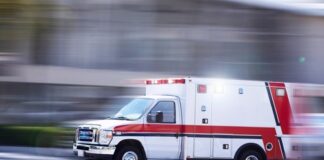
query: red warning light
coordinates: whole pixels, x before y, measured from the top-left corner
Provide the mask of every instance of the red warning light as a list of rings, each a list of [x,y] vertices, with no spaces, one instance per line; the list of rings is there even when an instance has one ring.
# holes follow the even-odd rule
[[[146,79],[145,84],[150,85],[148,84],[152,84],[152,80],[147,80]]]
[[[185,84],[185,79],[158,79],[156,80],[146,80],[145,83],[146,85],[159,84]]]
[[[200,84],[200,86],[199,84],[197,89],[199,90],[196,92],[201,93],[207,93],[207,86],[205,85]]]

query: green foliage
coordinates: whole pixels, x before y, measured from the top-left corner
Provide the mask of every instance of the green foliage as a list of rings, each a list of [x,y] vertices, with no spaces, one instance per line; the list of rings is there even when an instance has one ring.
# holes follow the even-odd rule
[[[55,147],[57,142],[59,141],[61,136],[63,136],[67,134],[72,134],[71,129],[64,128],[52,126],[0,126],[0,145],[7,145],[22,146],[43,147]]]

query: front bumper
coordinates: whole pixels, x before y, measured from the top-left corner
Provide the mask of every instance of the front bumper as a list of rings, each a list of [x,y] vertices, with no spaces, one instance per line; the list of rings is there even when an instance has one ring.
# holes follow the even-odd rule
[[[112,159],[113,156],[115,152],[116,148],[115,146],[103,146],[95,144],[73,144],[73,150],[74,154],[78,156],[79,157],[99,158]]]

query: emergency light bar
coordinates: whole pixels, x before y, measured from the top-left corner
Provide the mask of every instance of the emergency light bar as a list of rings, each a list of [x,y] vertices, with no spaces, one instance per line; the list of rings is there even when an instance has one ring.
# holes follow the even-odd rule
[[[145,83],[146,85],[159,84],[185,84],[185,79],[158,79],[156,80],[146,80]]]

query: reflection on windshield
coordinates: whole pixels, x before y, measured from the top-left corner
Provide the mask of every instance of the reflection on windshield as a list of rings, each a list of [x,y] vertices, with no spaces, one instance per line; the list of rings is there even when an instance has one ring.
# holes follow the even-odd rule
[[[153,103],[153,99],[146,99],[142,98],[144,99],[135,99],[133,100],[121,109],[116,115],[111,118],[114,119],[130,120],[134,120],[140,118],[144,113],[146,109],[147,108]]]

